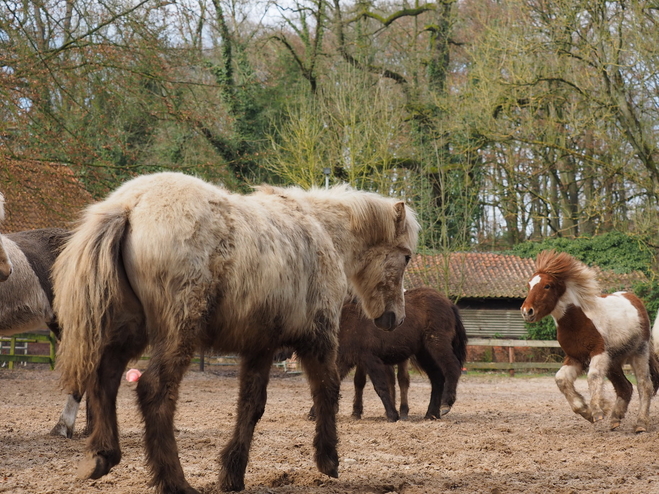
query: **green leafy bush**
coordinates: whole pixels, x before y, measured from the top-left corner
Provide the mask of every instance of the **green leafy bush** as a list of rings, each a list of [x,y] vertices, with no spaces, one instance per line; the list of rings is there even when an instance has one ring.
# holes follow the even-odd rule
[[[548,316],[535,323],[525,323],[528,339],[537,340],[555,340],[557,336],[555,323],[553,317]]]

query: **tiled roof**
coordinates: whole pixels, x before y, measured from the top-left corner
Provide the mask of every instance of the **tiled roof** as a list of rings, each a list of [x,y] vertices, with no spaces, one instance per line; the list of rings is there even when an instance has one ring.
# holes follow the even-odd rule
[[[11,161],[0,156],[0,192],[4,193],[6,219],[0,226],[0,231],[4,233],[49,227],[69,228],[82,209],[92,202],[92,197],[75,177],[71,169],[64,165],[26,161]]]
[[[406,272],[405,285],[407,289],[422,286],[432,286],[452,297],[469,298],[507,298],[524,299],[527,293],[527,283],[534,271],[535,261],[531,258],[522,258],[517,256],[486,253],[453,253],[445,255],[430,255],[416,254]],[[620,274],[609,271],[602,271],[595,267],[599,274],[598,279],[604,293],[624,289],[630,289],[634,283],[648,280],[642,272]]]

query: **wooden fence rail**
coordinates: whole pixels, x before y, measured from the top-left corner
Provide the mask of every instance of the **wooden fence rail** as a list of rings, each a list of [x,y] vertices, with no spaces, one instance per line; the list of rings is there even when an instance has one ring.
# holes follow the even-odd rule
[[[560,369],[562,362],[515,362],[514,351],[515,347],[561,348],[557,340],[530,340],[510,339],[488,338],[469,338],[468,346],[480,346],[501,347],[508,348],[508,362],[466,362],[464,367],[468,370],[507,370],[512,375],[517,371],[533,369],[542,369],[551,370]]]
[[[51,369],[54,369],[56,354],[56,338],[52,332],[48,334],[41,334],[23,333],[14,335],[10,337],[0,337],[0,342],[9,342],[9,354],[0,354],[0,363],[8,363],[8,368],[13,369],[15,362],[42,363],[46,363],[50,365]],[[49,343],[49,355],[23,354],[16,354],[16,349],[17,343],[24,343],[29,345],[31,343]]]
[[[515,362],[514,353],[514,348],[527,347],[561,348],[556,340],[531,340],[488,338],[469,338],[468,346],[483,346],[508,348],[508,362],[467,362],[464,367],[468,370],[507,370],[512,376],[517,371],[532,369],[543,369],[552,370],[560,368],[561,362]],[[9,337],[0,337],[0,341],[10,342],[9,354],[0,354],[0,363],[6,362],[11,370],[15,362],[44,363],[49,364],[54,369],[56,350],[56,340],[52,332],[48,335],[23,333]],[[192,363],[199,363],[200,370],[204,371],[204,364],[213,365],[237,365],[238,357],[234,355],[218,356],[205,356],[202,352]],[[16,346],[17,342],[34,343],[49,343],[50,355],[16,354]]]

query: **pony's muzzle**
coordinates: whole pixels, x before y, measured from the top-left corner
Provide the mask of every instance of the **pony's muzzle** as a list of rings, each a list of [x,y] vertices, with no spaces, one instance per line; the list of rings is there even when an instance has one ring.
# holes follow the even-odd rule
[[[375,319],[374,320],[375,325],[380,329],[387,331],[391,331],[403,323],[405,318],[404,314],[399,320],[396,316],[395,312],[391,311],[385,311],[382,315]]]
[[[525,308],[527,307],[522,307],[521,310],[522,315],[525,321],[531,323],[536,321],[536,315],[534,310],[533,307]]]
[[[3,282],[7,280],[13,272],[13,267],[10,263],[8,269],[0,269],[0,282]]]

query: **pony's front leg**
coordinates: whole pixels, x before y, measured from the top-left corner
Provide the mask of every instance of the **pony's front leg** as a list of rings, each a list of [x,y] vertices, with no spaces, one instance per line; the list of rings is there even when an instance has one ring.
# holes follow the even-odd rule
[[[238,401],[236,422],[232,439],[223,449],[220,456],[221,469],[220,478],[220,488],[224,491],[239,491],[244,489],[244,478],[255,426],[264,413],[267,397],[267,386],[273,357],[272,353],[254,355],[241,356],[240,388]]]
[[[376,392],[382,401],[388,422],[395,422],[400,418],[396,408],[395,397],[395,375],[393,367],[385,364],[378,358],[370,355],[368,359],[364,359],[363,364]]]
[[[352,418],[361,420],[363,412],[363,394],[366,383],[366,372],[360,363],[356,367],[353,381],[354,385],[354,394],[353,405]]]
[[[598,422],[604,419],[604,413],[602,408],[605,377],[606,377],[611,362],[607,353],[602,353],[591,357],[588,375],[588,386],[591,397],[590,402],[590,411],[593,423]]]
[[[593,422],[592,415],[589,408],[582,395],[577,392],[574,386],[574,383],[578,376],[583,372],[583,368],[582,364],[567,357],[563,365],[555,375],[555,380],[559,390],[563,393],[574,412],[580,415],[590,422]]]
[[[408,395],[410,384],[410,377],[408,367],[408,359],[398,364],[397,380],[400,388],[400,420],[407,420],[409,412]]]
[[[336,355],[335,350],[328,350],[321,358],[314,354],[303,354],[297,351],[308,379],[314,404],[314,409],[316,413],[316,432],[314,442],[316,464],[319,471],[331,477],[338,478],[338,467],[339,463],[337,449],[338,439],[336,427],[336,416],[338,409],[340,381],[336,366]]]

